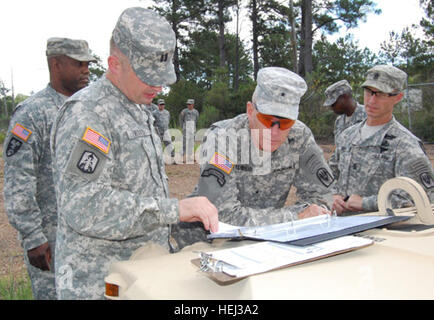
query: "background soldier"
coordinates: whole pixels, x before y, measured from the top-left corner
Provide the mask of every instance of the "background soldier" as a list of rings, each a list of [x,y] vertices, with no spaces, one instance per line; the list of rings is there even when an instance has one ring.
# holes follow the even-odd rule
[[[194,99],[187,99],[187,108],[185,108],[180,112],[179,119],[179,123],[182,129],[183,135],[183,152],[184,162],[186,162],[187,135],[189,139],[193,143],[192,147],[194,148],[194,136],[196,131],[197,123],[199,117],[199,113],[194,107]],[[195,150],[188,150],[188,159],[193,155],[189,153]]]
[[[170,116],[170,112],[165,109],[165,103],[164,99],[158,99],[158,110],[153,111],[153,115],[155,119],[155,123],[154,124],[158,132],[161,141],[167,149],[167,147],[172,148],[171,153],[172,159],[175,155],[175,151],[172,145],[171,136],[169,130]]]
[[[329,161],[330,166],[337,181],[334,187],[334,209],[339,213],[361,211],[378,211],[377,195],[381,185],[389,179],[399,176],[409,177],[420,183],[433,203],[434,183],[434,177],[432,165],[424,152],[421,141],[394,119],[393,108],[404,97],[402,92],[406,83],[407,74],[398,68],[387,65],[379,65],[368,70],[366,80],[363,84],[364,90],[364,101],[367,119],[343,131],[337,138],[335,151]],[[394,209],[411,204],[409,196],[401,190],[393,192],[391,200]]]
[[[7,136],[5,140],[4,150],[5,168],[5,183],[4,187],[5,205],[10,222],[19,232],[22,247],[26,253],[24,257],[27,268],[32,284],[33,295],[35,299],[56,299],[54,280],[54,265],[57,219],[56,200],[52,174],[52,163],[50,151],[50,132],[55,115],[65,99],[89,83],[89,73],[88,66],[90,61],[96,60],[90,55],[87,42],[83,40],[75,40],[64,38],[50,38],[47,42],[47,57],[50,75],[50,82],[46,88],[27,99],[16,108],[10,122]]]
[[[151,122],[152,116],[149,110],[140,106],[150,103],[161,90],[162,86],[174,83],[176,79],[172,59],[175,48],[175,35],[169,23],[155,12],[139,7],[127,8],[120,16],[111,37],[107,73],[99,80],[66,102],[60,109],[52,130],[51,143],[55,167],[54,176],[58,198],[59,215],[56,270],[56,288],[59,299],[102,299],[104,294],[104,278],[108,273],[110,264],[116,261],[129,259],[133,251],[150,241],[161,245],[168,249],[174,249],[175,244],[170,237],[170,225],[183,221],[201,221],[206,229],[217,230],[218,226],[217,210],[205,197],[182,199],[170,198],[160,140]],[[80,165],[88,162],[91,153],[94,159],[93,166],[82,171]],[[162,53],[169,59],[160,59]]]
[[[332,108],[333,112],[339,115],[335,120],[334,129],[334,136],[336,141],[337,135],[341,133],[345,129],[352,125],[360,122],[366,119],[366,113],[363,105],[361,105],[353,98],[352,89],[347,80],[341,80],[328,87],[325,91],[326,99],[324,103],[324,106]]]

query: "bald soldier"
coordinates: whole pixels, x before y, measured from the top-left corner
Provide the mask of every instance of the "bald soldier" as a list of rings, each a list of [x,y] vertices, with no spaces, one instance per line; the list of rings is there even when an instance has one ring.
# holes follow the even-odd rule
[[[56,113],[66,98],[89,84],[89,62],[95,61],[94,57],[90,54],[87,42],[83,40],[76,40],[64,38],[50,38],[47,42],[46,52],[50,76],[50,81],[46,88],[30,97],[16,107],[11,118],[3,150],[3,154],[5,162],[5,182],[4,186],[5,206],[10,223],[18,230],[21,243],[25,253],[24,258],[31,281],[34,299],[56,299],[54,279],[54,266],[57,217],[56,200],[52,174],[52,163],[50,149],[50,132]]]
[[[395,119],[393,115],[393,108],[402,99],[407,77],[405,72],[395,67],[388,65],[379,65],[368,70],[366,80],[363,84],[364,92],[364,103],[368,119],[343,131],[336,140],[336,148],[329,162],[331,168],[336,179],[336,183],[333,189],[334,197],[334,208],[338,214],[365,211],[378,211],[377,195],[381,185],[389,179],[400,176],[412,178],[420,184],[425,190],[433,203],[434,183],[433,168],[423,149],[421,141]],[[393,193],[391,199],[393,208],[397,208],[411,205],[410,196],[401,190]]]
[[[363,105],[361,105],[353,98],[352,89],[347,80],[341,80],[328,87],[325,91],[326,100],[325,100],[323,105],[332,109],[335,114],[339,115],[335,121],[333,134],[335,138],[344,130],[349,127],[366,119],[366,113]]]
[[[331,187],[333,183],[331,172],[324,158],[322,149],[317,145],[311,131],[305,124],[298,120],[299,102],[307,87],[305,81],[298,75],[286,69],[277,67],[262,68],[258,73],[257,84],[251,101],[247,102],[246,113],[231,119],[218,122],[212,125],[204,139],[200,179],[192,195],[205,196],[219,209],[219,221],[239,226],[251,226],[275,224],[322,214],[330,213],[323,205],[330,208],[332,203]],[[180,224],[172,232],[180,247],[206,239],[204,231]],[[296,188],[298,202],[292,206],[284,206],[292,185]]]
[[[170,198],[162,153],[161,142],[151,121],[153,117],[146,107],[165,85],[173,84],[176,80],[172,59],[176,42],[175,35],[169,23],[153,11],[134,6],[122,12],[112,33],[107,73],[98,81],[69,99],[60,110],[53,127],[51,141],[55,170],[54,177],[58,199],[59,217],[56,270],[56,288],[59,299],[100,299],[104,297],[104,277],[108,275],[110,264],[116,261],[128,260],[133,252],[147,242],[157,243],[168,250],[173,249],[174,242],[170,238],[170,225],[180,222],[201,221],[205,229],[218,230],[217,209],[204,197],[182,199]]]

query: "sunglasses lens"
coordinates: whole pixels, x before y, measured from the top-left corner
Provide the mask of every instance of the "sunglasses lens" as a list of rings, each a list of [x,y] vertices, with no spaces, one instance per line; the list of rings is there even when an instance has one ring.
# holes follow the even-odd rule
[[[259,113],[257,113],[257,117],[260,122],[265,126],[270,129],[275,123],[279,123],[279,126],[281,130],[286,130],[292,127],[292,126],[295,122],[295,120],[287,119],[281,119],[277,121],[273,121],[274,117],[272,116],[266,115]]]
[[[295,120],[291,120],[290,119],[286,120],[280,120],[280,126],[281,130],[286,130],[292,127],[292,126],[295,122]]]

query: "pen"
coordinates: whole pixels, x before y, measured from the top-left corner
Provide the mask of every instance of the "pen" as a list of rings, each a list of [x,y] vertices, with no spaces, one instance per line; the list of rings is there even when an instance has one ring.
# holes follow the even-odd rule
[[[349,198],[349,196],[346,196],[343,200],[346,202]]]

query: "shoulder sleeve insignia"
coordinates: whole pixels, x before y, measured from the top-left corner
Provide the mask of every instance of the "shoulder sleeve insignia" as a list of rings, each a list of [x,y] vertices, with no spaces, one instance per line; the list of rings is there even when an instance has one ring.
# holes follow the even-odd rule
[[[107,154],[109,151],[111,141],[106,138],[102,135],[89,127],[88,126],[82,138],[82,140],[83,140],[94,146],[100,150]]]
[[[217,152],[216,151],[209,162],[212,166],[213,165],[222,170],[228,174],[230,174],[234,166],[233,162],[232,162],[226,157],[222,155],[221,155]]]
[[[322,184],[326,187],[328,188],[333,182],[334,180],[333,176],[330,174],[326,168],[322,167],[323,168],[319,168],[316,173],[317,177]]]
[[[12,130],[11,133],[18,137],[24,141],[27,142],[28,139],[32,133],[32,131],[26,128],[20,124],[18,123],[16,123],[16,124]]]
[[[421,173],[419,177],[420,177],[422,184],[428,189],[434,187],[434,180],[432,176],[431,176],[429,172],[424,172],[422,173]]]
[[[84,173],[90,174],[95,172],[97,166],[99,161],[99,159],[96,154],[90,151],[84,151],[82,155],[77,164],[78,169]]]

